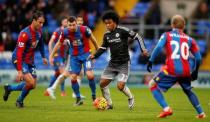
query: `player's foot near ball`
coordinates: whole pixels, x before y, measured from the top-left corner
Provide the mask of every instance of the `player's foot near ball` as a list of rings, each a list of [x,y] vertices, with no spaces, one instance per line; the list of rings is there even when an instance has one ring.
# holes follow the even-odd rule
[[[112,110],[113,109],[113,105],[107,105],[106,110]]]
[[[173,110],[171,108],[167,109],[169,110],[163,111],[156,117],[160,118],[164,118],[173,114]]]
[[[11,92],[8,87],[10,86],[7,84],[5,85],[4,86],[4,91],[3,100],[6,101],[7,101],[9,96]]]
[[[198,114],[196,117],[196,118],[201,119],[205,118],[206,116],[206,114],[204,113],[200,113],[202,114]]]

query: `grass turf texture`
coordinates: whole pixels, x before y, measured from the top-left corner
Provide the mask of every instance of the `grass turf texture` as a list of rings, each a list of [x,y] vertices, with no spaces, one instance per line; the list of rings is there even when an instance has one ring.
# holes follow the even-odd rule
[[[66,89],[67,93],[67,97],[61,97],[58,89],[56,93],[57,99],[53,100],[43,95],[45,88],[40,86],[33,90],[30,94],[26,99],[24,103],[26,108],[21,109],[15,108],[15,102],[20,93],[21,92],[13,92],[6,103],[1,96],[0,102],[0,121],[3,122],[54,122],[62,121],[63,122],[110,122],[118,121],[123,122],[140,122],[138,121],[147,122],[190,122],[199,121],[198,119],[195,118],[196,113],[194,109],[181,89],[171,89],[164,95],[166,99],[169,104],[173,109],[174,113],[172,116],[166,118],[160,119],[155,117],[159,114],[161,109],[153,98],[151,92],[146,88],[131,88],[131,90],[135,96],[135,106],[134,110],[129,110],[127,98],[120,92],[115,87],[111,88],[111,94],[114,106],[114,110],[97,111],[92,105],[90,94],[90,89],[87,87],[82,87],[81,90],[82,94],[86,96],[86,98],[83,105],[75,107],[73,105],[75,101],[71,96],[72,92],[69,86]],[[195,89],[193,90],[198,96],[201,104],[206,113],[207,117],[200,121],[204,122],[210,122],[210,104],[209,106],[210,98],[210,89]],[[3,93],[3,86],[0,86],[0,92],[2,96]],[[97,92],[97,96],[101,96],[101,93],[98,87]]]

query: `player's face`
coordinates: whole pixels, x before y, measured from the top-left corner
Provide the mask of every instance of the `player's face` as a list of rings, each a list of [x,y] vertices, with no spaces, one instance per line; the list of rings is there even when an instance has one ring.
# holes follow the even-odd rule
[[[77,24],[79,25],[83,25],[83,18],[81,17],[77,17]]]
[[[74,22],[68,22],[68,26],[71,32],[76,32],[77,26],[77,25],[76,21],[72,21]]]
[[[116,23],[111,19],[107,19],[105,20],[104,21],[105,25],[107,29],[107,30],[112,31],[116,28]]]
[[[34,21],[34,27],[37,31],[38,30],[43,27],[43,25],[45,21],[44,17],[39,17],[36,21],[34,18],[33,23]]]
[[[68,22],[67,19],[63,19],[61,23],[64,28],[68,26]]]

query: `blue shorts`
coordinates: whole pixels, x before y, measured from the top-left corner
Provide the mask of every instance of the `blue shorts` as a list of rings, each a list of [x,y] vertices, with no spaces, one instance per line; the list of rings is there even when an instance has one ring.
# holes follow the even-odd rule
[[[54,64],[53,68],[55,71],[59,70],[60,67],[64,67],[65,63],[65,59],[62,57],[58,56],[54,58],[54,62],[53,62]]]
[[[77,74],[80,74],[80,72],[82,68],[83,65],[84,71],[85,73],[87,70],[91,70],[93,69],[92,65],[92,61],[91,60],[87,60],[88,56],[89,58],[90,53],[84,53],[84,54],[76,56],[71,56],[70,59],[70,63],[69,72]]]
[[[36,70],[36,66],[33,64],[27,64],[23,62],[22,64],[22,68],[23,74],[32,73],[30,74],[34,77],[32,78],[37,78]],[[12,62],[16,69],[17,69],[17,65],[16,60],[13,60]]]
[[[156,82],[159,89],[165,92],[166,91],[174,85],[175,83],[179,83],[179,84],[182,88],[182,89],[186,90],[190,90],[192,88],[191,85],[191,78],[189,77],[177,77],[169,75],[162,71],[160,72],[152,79]]]

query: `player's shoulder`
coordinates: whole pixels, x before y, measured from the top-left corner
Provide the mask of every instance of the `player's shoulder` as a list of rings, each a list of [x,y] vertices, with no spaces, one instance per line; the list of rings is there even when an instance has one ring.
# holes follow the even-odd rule
[[[107,30],[104,34],[104,36],[109,36],[107,35],[111,34],[111,31]]]
[[[129,28],[122,26],[118,25],[117,27],[118,31],[124,31],[129,32],[131,30]]]

